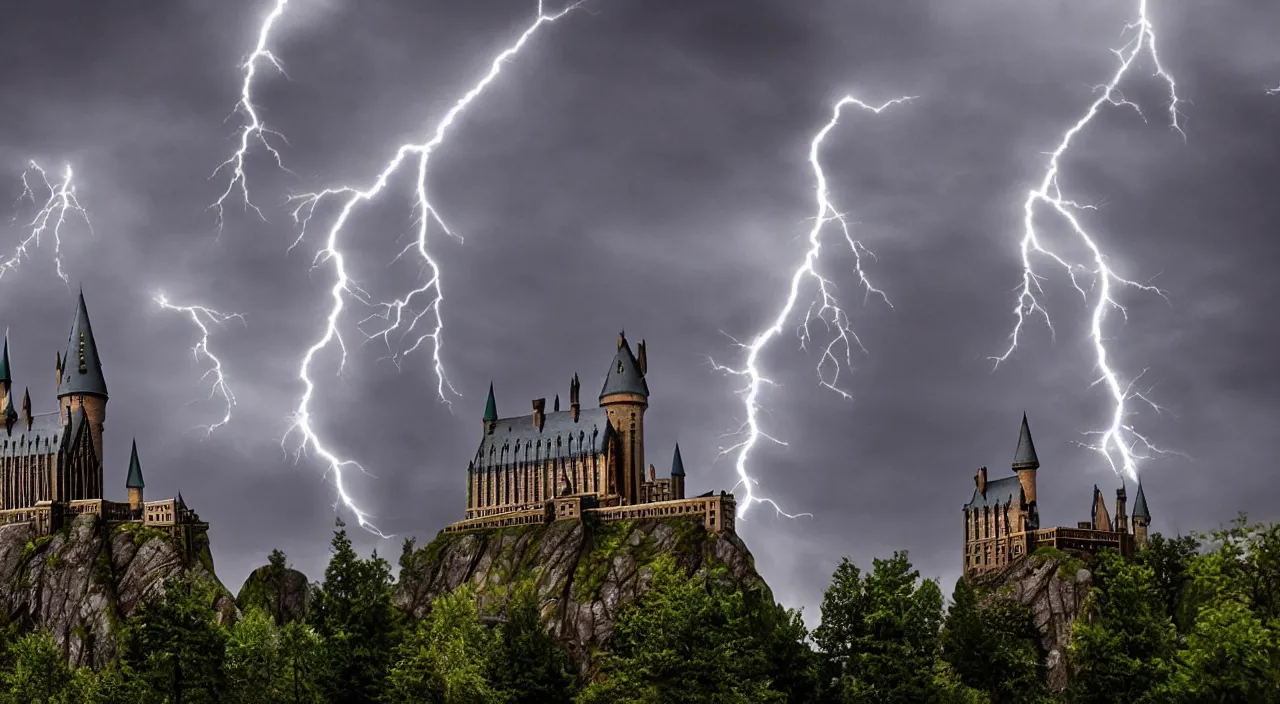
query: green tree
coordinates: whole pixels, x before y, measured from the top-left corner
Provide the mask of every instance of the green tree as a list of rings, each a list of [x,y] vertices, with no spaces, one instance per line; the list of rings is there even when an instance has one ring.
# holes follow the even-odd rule
[[[1170,616],[1180,633],[1185,633],[1191,624],[1192,618],[1184,607],[1187,586],[1190,581],[1189,567],[1192,559],[1200,548],[1200,541],[1196,535],[1181,536],[1169,539],[1158,533],[1151,535],[1147,543],[1136,552],[1135,559],[1138,563],[1150,569],[1152,573],[1152,585],[1158,594],[1164,612]]]
[[[622,609],[613,622],[612,653],[602,661],[602,680],[590,684],[577,700],[581,704],[611,703],[622,704],[749,704],[785,701],[785,695],[772,688],[773,671],[768,661],[769,643],[762,636],[763,625],[758,614],[766,596],[747,592],[733,584],[721,567],[687,577],[668,556],[656,560],[650,589],[635,603]]]
[[[280,691],[281,695],[278,701],[294,704],[318,703],[324,701],[317,679],[317,673],[320,665],[323,641],[312,627],[300,621],[292,621],[280,629],[280,654],[282,670]]]
[[[507,694],[512,704],[553,704],[572,701],[575,678],[572,673],[572,664],[566,652],[546,631],[541,622],[541,611],[537,593],[531,582],[519,583],[506,607],[503,622],[498,626],[494,657],[489,659],[491,672],[489,678],[495,688]]]
[[[469,588],[463,587],[435,599],[429,613],[396,648],[396,660],[388,675],[387,700],[398,702],[430,702],[434,704],[503,704],[509,700],[507,693],[495,687],[488,677],[494,659],[498,643],[497,635],[482,623],[477,610],[475,593]]]
[[[250,608],[231,630],[226,646],[224,669],[229,700],[244,704],[264,704],[282,700],[280,689],[283,672],[283,664],[281,660],[279,632],[272,617],[258,608]]]
[[[987,693],[993,703],[999,704],[1040,701],[1046,694],[1042,653],[1032,611],[1025,605],[1000,595],[987,595],[981,600],[972,585],[962,578],[957,583],[941,636],[942,656],[960,681],[967,686]]]
[[[326,569],[324,581],[316,593],[309,615],[311,623],[323,641],[317,679],[323,694],[330,700],[353,704],[376,702],[382,695],[386,674],[392,662],[393,652],[398,638],[399,624],[392,600],[390,565],[375,552],[368,561],[358,558],[339,518],[331,545],[332,557]]]
[[[1093,582],[1085,607],[1075,623],[1073,641],[1069,649],[1069,658],[1075,669],[1071,689],[1074,700],[1083,704],[1123,701],[1128,702],[1166,702],[1176,642],[1176,632],[1155,586],[1151,568],[1137,562],[1124,560],[1114,550],[1104,550],[1094,561]]]
[[[66,655],[47,630],[21,636],[9,644],[7,655],[8,665],[0,675],[0,686],[4,690],[0,695],[0,702],[7,704],[52,703],[66,700],[73,676]]]
[[[186,573],[166,580],[162,598],[144,602],[135,610],[122,634],[122,655],[127,673],[131,673],[147,690],[167,699],[172,704],[196,704],[219,701],[224,685],[221,663],[224,656],[227,633],[218,623],[214,605],[216,593],[212,585],[198,577]]]

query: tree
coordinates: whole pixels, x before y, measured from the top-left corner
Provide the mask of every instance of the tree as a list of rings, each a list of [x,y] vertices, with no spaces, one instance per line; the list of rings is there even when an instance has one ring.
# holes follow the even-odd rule
[[[280,630],[280,655],[282,668],[281,695],[279,701],[293,704],[318,703],[324,701],[316,679],[322,651],[322,639],[312,627],[300,621],[291,621]]]
[[[283,667],[281,661],[279,633],[272,617],[258,608],[250,608],[232,629],[226,645],[224,668],[229,700],[245,704],[265,704],[282,700],[280,687]]]
[[[398,702],[430,702],[442,704],[504,704],[510,700],[507,693],[495,687],[488,677],[491,666],[504,664],[494,660],[498,637],[480,622],[474,593],[470,588],[462,587],[435,600],[429,613],[396,648],[396,660],[388,676],[387,699]]]
[[[1200,548],[1200,541],[1195,535],[1181,536],[1169,539],[1158,533],[1151,535],[1147,543],[1136,552],[1135,561],[1152,571],[1152,585],[1157,593],[1164,612],[1169,615],[1180,633],[1185,633],[1191,624],[1192,618],[1184,607],[1186,588],[1190,580],[1189,567],[1191,561]]]
[[[1175,648],[1176,632],[1153,582],[1152,570],[1147,566],[1124,559],[1113,550],[1105,550],[1095,559],[1094,580],[1084,608],[1074,624],[1074,638],[1069,650],[1069,657],[1076,671],[1070,686],[1074,700],[1083,704],[1121,701],[1132,702],[1152,702],[1167,701],[1167,691]]]
[[[572,664],[566,652],[545,630],[541,621],[541,611],[537,592],[531,582],[518,584],[505,609],[505,616],[498,628],[494,655],[490,660],[490,680],[498,690],[507,693],[512,704],[553,704],[571,701],[575,680],[571,670]]]
[[[973,586],[962,578],[957,583],[940,640],[942,657],[963,685],[986,692],[994,704],[1038,701],[1046,694],[1042,664],[1044,656],[1039,644],[1039,634],[1030,608],[1014,600],[996,595],[988,595],[980,600]]]
[[[379,701],[397,640],[399,623],[392,601],[390,565],[375,552],[368,561],[357,556],[339,518],[331,545],[333,555],[326,569],[324,582],[316,593],[309,616],[311,623],[323,641],[317,678],[321,691],[329,700],[360,704]]]
[[[121,638],[125,672],[131,674],[149,691],[167,697],[171,704],[195,704],[218,701],[225,687],[221,662],[225,654],[226,632],[217,622],[214,587],[199,577],[185,573],[165,581],[163,597],[142,603],[130,618]]]
[[[19,637],[10,644],[7,653],[9,664],[0,675],[0,684],[3,688],[0,701],[6,704],[27,704],[31,702],[58,702],[68,694],[73,674],[67,663],[66,655],[48,632],[38,632]]]

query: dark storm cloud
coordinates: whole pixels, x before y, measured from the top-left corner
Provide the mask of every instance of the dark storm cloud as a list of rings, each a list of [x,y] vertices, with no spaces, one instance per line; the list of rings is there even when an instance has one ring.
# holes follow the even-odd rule
[[[459,516],[485,388],[493,380],[502,414],[527,413],[531,398],[564,394],[574,371],[594,394],[619,328],[649,340],[652,396],[648,456],[663,472],[678,440],[695,492],[733,485],[732,458],[714,459],[743,415],[734,380],[713,373],[706,357],[737,363],[728,335],[745,339],[774,316],[813,209],[807,142],[844,91],[874,102],[909,93],[920,99],[876,117],[850,111],[823,153],[834,195],[879,259],[866,265],[895,307],[862,302],[847,254],[830,242],[823,270],[837,281],[868,349],[841,378],[853,402],[822,390],[789,328],[769,354],[768,429],[788,446],[762,446],[753,463],[766,494],[814,519],[778,520],[757,506],[741,528],[781,600],[813,608],[839,555],[859,562],[907,548],[924,573],[951,581],[958,572],[958,513],[980,464],[1002,473],[1012,454],[1020,411],[1028,411],[1043,464],[1040,497],[1046,522],[1069,525],[1084,517],[1093,482],[1110,491],[1118,482],[1097,456],[1075,444],[1106,415],[1106,399],[1095,389],[1080,298],[1051,270],[1045,299],[1057,321],[1056,341],[1036,322],[1010,362],[991,372],[1012,323],[1021,201],[1061,130],[1074,121],[1111,70],[1126,3],[897,2],[599,2],[545,30],[462,120],[435,160],[431,191],[464,244],[440,237],[434,247],[445,267],[446,366],[463,397],[445,407],[422,355],[396,370],[376,344],[354,346],[341,377],[334,353],[318,363],[317,421],[333,444],[377,476],[349,475],[353,492],[384,530],[426,538]],[[98,234],[67,236],[67,265],[86,291],[112,394],[107,430],[108,483],[120,498],[130,437],[138,436],[151,497],[182,493],[210,523],[220,575],[232,588],[276,546],[315,579],[325,562],[334,496],[311,458],[295,464],[281,445],[298,392],[297,361],[322,323],[329,269],[308,270],[332,209],[320,209],[308,240],[286,254],[296,234],[281,203],[288,194],[373,176],[400,141],[420,136],[531,17],[533,2],[293,3],[274,44],[291,77],[264,76],[259,101],[270,124],[288,135],[285,175],[260,150],[250,159],[250,182],[268,223],[232,205],[220,240],[207,207],[225,183],[205,176],[230,153],[241,60],[269,3],[24,3],[0,28],[0,155],[15,178],[25,158],[74,162]],[[1129,377],[1145,369],[1168,413],[1134,418],[1159,443],[1185,453],[1143,467],[1158,531],[1205,529],[1243,509],[1264,520],[1277,518],[1271,453],[1261,441],[1277,425],[1274,315],[1277,208],[1274,199],[1280,101],[1261,92],[1280,79],[1280,55],[1271,49],[1280,14],[1249,3],[1154,3],[1163,55],[1185,98],[1186,142],[1161,122],[1164,97],[1144,66],[1125,91],[1145,104],[1150,123],[1127,111],[1108,110],[1069,158],[1063,184],[1104,207],[1087,217],[1124,276],[1160,283],[1170,298],[1125,293],[1131,319],[1110,329],[1119,368]],[[16,377],[46,409],[52,404],[52,351],[64,343],[72,297],[54,276],[46,248],[0,282]],[[386,266],[413,227],[404,174],[383,204],[361,210],[348,231],[354,274],[376,294],[413,280],[412,265]],[[191,428],[219,417],[189,351],[196,332],[183,317],[153,309],[154,290],[248,316],[214,333],[239,401],[233,423],[207,440]],[[364,546],[395,555],[399,545],[361,536]]]

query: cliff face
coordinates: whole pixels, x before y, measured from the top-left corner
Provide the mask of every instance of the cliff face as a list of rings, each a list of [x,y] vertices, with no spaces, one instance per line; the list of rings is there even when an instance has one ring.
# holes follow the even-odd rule
[[[1060,691],[1066,687],[1069,675],[1066,659],[1066,649],[1070,645],[1073,625],[1088,593],[1092,576],[1080,560],[1059,554],[1033,554],[1009,566],[1000,573],[975,580],[975,586],[986,588],[999,595],[1012,598],[1030,607],[1041,636],[1040,643],[1047,656],[1048,682],[1051,690]]]
[[[162,532],[137,525],[108,526],[96,516],[77,516],[61,531],[47,537],[38,537],[29,525],[0,525],[0,606],[23,631],[47,629],[67,648],[72,665],[103,666],[116,650],[116,626],[129,617],[141,602],[159,595],[166,579],[188,570],[211,580],[224,595],[219,597],[218,610],[224,619],[238,616],[234,603],[215,576],[206,538],[199,540],[189,561],[175,542]]]
[[[312,590],[305,575],[301,572],[291,568],[267,565],[254,570],[245,581],[236,597],[236,604],[242,612],[256,607],[273,616],[278,623],[282,624],[303,618],[309,607]]]
[[[468,582],[478,590],[482,612],[497,612],[517,582],[532,581],[543,606],[543,619],[551,634],[566,645],[577,661],[585,666],[611,635],[613,620],[620,607],[639,598],[649,587],[654,559],[668,554],[690,575],[716,562],[727,567],[733,579],[741,583],[763,585],[747,547],[735,533],[712,535],[688,519],[654,519],[614,523],[566,521],[545,525],[457,534],[440,534],[433,542],[415,552],[409,565],[402,569],[396,589],[396,604],[415,617],[424,616],[434,598]]]

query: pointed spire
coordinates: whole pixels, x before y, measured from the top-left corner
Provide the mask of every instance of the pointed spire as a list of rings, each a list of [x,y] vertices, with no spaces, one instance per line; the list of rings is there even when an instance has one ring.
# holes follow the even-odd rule
[[[1150,517],[1147,502],[1141,481],[1139,479],[1137,492],[1134,503],[1132,514],[1133,519],[1139,518],[1150,521]]]
[[[6,328],[3,349],[3,355],[0,359],[0,382],[10,383],[12,382],[10,365],[8,332]]]
[[[135,488],[144,489],[144,482],[135,439],[132,446],[130,462],[126,484],[126,488],[131,489]]]
[[[92,394],[107,397],[107,389],[102,371],[102,367],[88,314],[84,296],[81,290],[66,349],[62,359],[63,370],[60,375],[59,397],[74,394]]]
[[[560,412],[560,399],[558,394],[555,394],[554,401],[553,412]]]
[[[496,408],[496,402],[494,392],[493,383],[491,382],[489,389],[483,420],[486,421],[497,421],[498,419]]]
[[[625,333],[620,333],[618,349],[607,374],[605,382],[600,395],[601,399],[613,394],[634,394],[647,398],[649,394],[645,377],[638,362],[625,338]]]
[[[671,476],[685,476],[685,472],[679,447],[678,442],[675,447],[671,470]]]
[[[1014,471],[1039,469],[1040,465],[1029,428],[1027,417],[1024,411],[1018,442],[1012,467]]]

